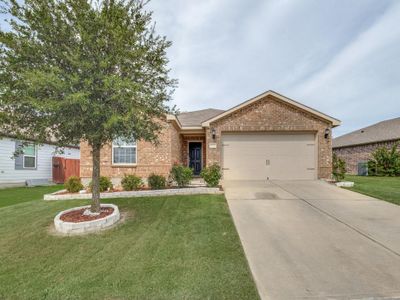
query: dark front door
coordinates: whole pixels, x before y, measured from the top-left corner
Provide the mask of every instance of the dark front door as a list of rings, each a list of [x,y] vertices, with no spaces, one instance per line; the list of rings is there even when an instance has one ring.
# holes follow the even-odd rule
[[[189,167],[193,169],[194,176],[195,175],[199,175],[201,171],[202,167],[202,143],[196,142],[189,142]]]

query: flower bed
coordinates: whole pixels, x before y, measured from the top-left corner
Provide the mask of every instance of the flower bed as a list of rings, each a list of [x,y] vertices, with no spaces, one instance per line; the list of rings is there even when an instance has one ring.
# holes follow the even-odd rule
[[[89,209],[87,208],[83,208],[70,211],[60,216],[60,219],[65,222],[69,222],[76,223],[82,222],[91,221],[99,219],[104,218],[112,214],[114,210],[112,207],[101,207],[101,210],[99,214],[88,214],[84,213]]]
[[[120,213],[118,207],[112,204],[101,204],[101,213],[97,215],[85,214],[85,213],[91,206],[84,206],[72,208],[61,212],[54,218],[54,223],[56,231],[61,233],[70,235],[77,234],[96,232],[110,227],[119,221],[120,217]]]
[[[119,198],[142,197],[160,196],[177,195],[204,194],[220,194],[224,192],[219,189],[221,188],[199,187],[191,187],[187,188],[174,188],[158,190],[150,190],[128,191],[116,191],[100,193],[100,198]],[[90,199],[92,197],[91,193],[69,193],[64,190],[63,190],[50,194],[44,194],[44,200],[49,200],[51,201],[58,200]]]

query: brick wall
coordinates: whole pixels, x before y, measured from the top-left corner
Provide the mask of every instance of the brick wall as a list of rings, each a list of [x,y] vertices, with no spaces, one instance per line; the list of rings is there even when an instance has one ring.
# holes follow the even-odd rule
[[[365,162],[372,158],[372,153],[378,148],[383,147],[392,148],[396,141],[388,141],[386,142],[382,142],[363,145],[350,146],[348,147],[334,148],[333,151],[337,156],[343,159],[346,163],[346,167],[347,173],[352,174],[358,174],[358,162]],[[400,150],[400,145],[398,146],[399,150]]]
[[[228,116],[214,122],[205,131],[205,136],[181,136],[173,123],[167,123],[159,138],[160,143],[156,145],[142,141],[137,142],[137,166],[112,166],[112,150],[111,145],[105,146],[101,152],[101,174],[112,178],[117,186],[124,174],[135,174],[145,179],[152,173],[168,176],[173,163],[181,162],[186,165],[188,158],[187,140],[203,140],[203,164],[209,165],[215,162],[221,164],[221,132],[230,132],[267,131],[281,132],[285,131],[312,132],[317,133],[318,147],[318,178],[331,178],[331,164],[332,156],[331,139],[324,139],[325,129],[331,127],[330,123],[320,119],[311,114],[281,101],[269,95],[263,99],[245,107]],[[90,178],[92,170],[91,150],[86,143],[81,143],[81,176],[86,183]],[[211,127],[216,129],[216,141],[212,140],[210,132]],[[214,142],[218,145],[216,149],[210,149],[209,144]]]
[[[173,125],[170,129],[170,137],[171,157],[171,164],[177,164],[182,163],[182,158],[183,158],[182,154],[182,150],[183,140],[178,128]]]
[[[166,123],[164,128],[159,137],[159,144],[156,145],[152,143],[143,141],[137,141],[137,164],[134,166],[116,166],[112,165],[112,149],[111,145],[105,145],[101,151],[101,175],[110,177],[115,185],[118,186],[122,177],[126,174],[134,174],[140,176],[146,181],[147,177],[152,173],[160,174],[167,177],[174,162],[181,160],[181,140],[175,126],[171,123]],[[86,183],[90,180],[92,171],[92,158],[90,145],[82,141],[81,146],[80,172],[83,182]]]
[[[272,96],[268,96],[263,99],[245,107],[229,115],[210,124],[210,128],[206,128],[206,149],[207,165],[211,164],[215,162],[220,163],[221,157],[221,133],[224,132],[275,131],[273,132],[295,131],[300,132],[311,131],[317,133],[318,147],[318,178],[331,178],[331,167],[332,157],[331,138],[325,139],[324,137],[325,129],[331,127],[330,123],[320,119],[309,113],[281,101]],[[216,141],[212,140],[211,133],[211,128],[215,128],[216,132]],[[209,144],[215,142],[217,145],[216,149],[210,149]]]

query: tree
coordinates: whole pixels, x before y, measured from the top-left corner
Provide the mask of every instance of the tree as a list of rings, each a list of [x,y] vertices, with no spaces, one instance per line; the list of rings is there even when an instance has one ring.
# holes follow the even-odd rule
[[[399,142],[395,142],[391,148],[384,147],[380,147],[375,150],[372,154],[372,158],[368,162],[368,172],[370,175],[383,176],[400,176],[400,151],[398,150]]]
[[[169,77],[168,61],[165,50],[172,44],[164,38],[156,34],[151,19],[151,13],[144,10],[145,2],[137,0],[106,0],[97,2],[82,0],[16,0],[6,1],[2,0],[2,11],[10,15],[10,31],[0,30],[0,70],[1,117],[8,122],[8,129],[12,129],[17,134],[29,136],[40,142],[55,138],[59,146],[85,141],[92,147],[93,165],[92,180],[93,184],[91,212],[100,212],[99,188],[100,166],[100,148],[117,138],[143,140],[157,142],[157,136],[163,125],[166,114],[173,113],[174,109],[167,105],[176,84],[175,80]]]
[[[340,181],[344,179],[345,178],[346,168],[346,164],[344,160],[339,157],[334,153],[333,152],[332,163],[332,173],[333,177],[336,181]]]

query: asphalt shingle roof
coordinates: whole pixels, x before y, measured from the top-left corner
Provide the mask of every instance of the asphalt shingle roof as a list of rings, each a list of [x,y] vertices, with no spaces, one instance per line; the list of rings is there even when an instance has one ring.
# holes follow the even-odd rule
[[[400,140],[400,117],[398,118],[392,119],[380,122],[375,124],[352,132],[333,139],[333,148],[337,148],[355,145],[366,144],[385,141],[396,140]]]
[[[177,117],[179,121],[183,127],[200,126],[201,126],[202,122],[203,122],[216,116],[224,112],[224,110],[209,108],[210,109],[205,109],[196,111],[188,112],[184,112],[180,113]]]

